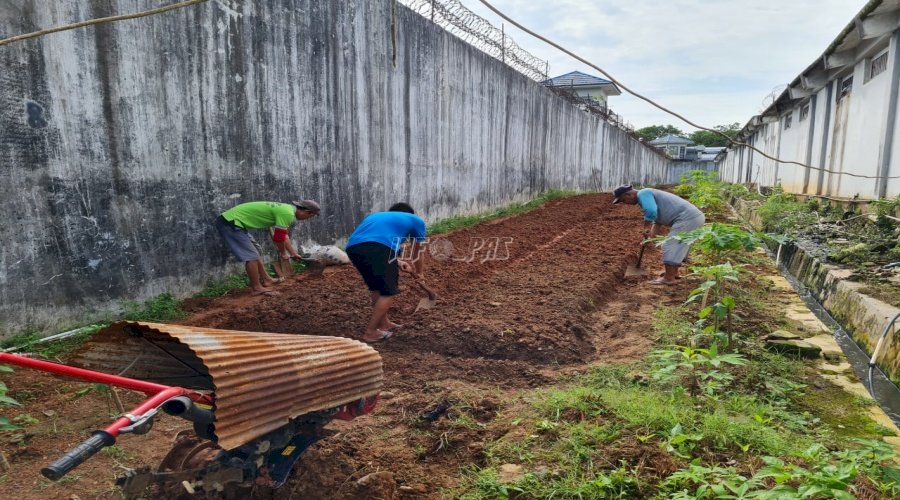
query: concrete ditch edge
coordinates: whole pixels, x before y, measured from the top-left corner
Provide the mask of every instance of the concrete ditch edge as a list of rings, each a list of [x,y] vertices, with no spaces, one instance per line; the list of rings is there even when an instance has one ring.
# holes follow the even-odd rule
[[[811,256],[792,243],[782,245],[780,252],[775,248],[780,263],[801,283],[806,287],[809,291],[867,353],[871,355],[884,329],[900,309],[860,292],[866,285],[849,281],[852,271],[833,266]],[[895,334],[888,341],[879,357],[878,366],[896,383],[900,378],[900,335]],[[743,200],[735,199],[731,204],[740,216],[755,228],[760,229],[760,221],[752,205]]]

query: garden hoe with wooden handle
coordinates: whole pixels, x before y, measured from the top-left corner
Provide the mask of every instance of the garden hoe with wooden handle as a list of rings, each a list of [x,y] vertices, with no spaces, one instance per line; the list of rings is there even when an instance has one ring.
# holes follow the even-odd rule
[[[635,265],[628,265],[625,271],[625,278],[631,277],[644,276],[648,274],[647,270],[642,269],[641,266],[642,259],[646,245],[646,243],[642,243],[640,249],[637,261]]]
[[[413,312],[414,313],[421,309],[431,309],[437,304],[437,295],[431,288],[426,285],[418,274],[414,272],[410,272],[416,283],[427,295],[421,299]]]
[[[293,266],[290,258],[282,258],[279,254],[273,263],[273,267],[279,277],[279,278],[286,279],[294,275],[294,271]]]

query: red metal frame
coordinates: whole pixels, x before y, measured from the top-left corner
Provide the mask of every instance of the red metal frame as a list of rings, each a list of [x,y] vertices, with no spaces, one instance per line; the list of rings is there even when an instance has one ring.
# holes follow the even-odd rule
[[[6,363],[75,378],[91,382],[105,384],[145,393],[151,397],[130,411],[130,416],[140,417],[151,410],[157,408],[171,398],[184,395],[197,402],[210,405],[214,404],[214,399],[210,396],[179,387],[174,387],[88,370],[7,353],[0,353],[0,364]],[[104,430],[114,437],[118,436],[123,428],[130,426],[134,423],[130,417],[122,416]]]
[[[367,414],[373,411],[379,399],[379,394],[371,397],[359,400],[355,402],[347,404],[340,408],[333,418],[346,421],[352,420],[359,416]]]

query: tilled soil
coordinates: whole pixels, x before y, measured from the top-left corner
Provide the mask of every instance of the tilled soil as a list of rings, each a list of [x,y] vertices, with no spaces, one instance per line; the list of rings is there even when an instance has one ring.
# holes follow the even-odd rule
[[[517,397],[524,389],[549,385],[563,375],[580,371],[593,364],[635,360],[650,348],[649,327],[655,304],[683,298],[690,284],[659,288],[645,283],[651,277],[623,280],[624,267],[635,259],[641,236],[640,211],[635,207],[611,205],[611,195],[583,195],[550,202],[529,213],[486,223],[442,236],[435,255],[429,255],[425,280],[440,296],[436,308],[412,312],[423,293],[402,276],[401,294],[391,319],[405,326],[391,338],[376,345],[384,360],[386,386],[382,400],[373,413],[350,422],[333,422],[329,427],[338,433],[318,443],[303,455],[287,485],[270,495],[279,498],[341,498],[385,496],[392,487],[400,497],[439,498],[442,489],[455,486],[461,468],[482,463],[485,443],[514,431]],[[100,455],[75,471],[77,479],[54,485],[39,476],[40,467],[108,420],[104,394],[94,392],[76,400],[72,396],[83,386],[19,369],[13,377],[5,377],[15,398],[17,391],[33,391],[24,408],[11,411],[12,416],[28,413],[42,421],[27,428],[31,435],[25,445],[2,444],[15,472],[0,477],[0,492],[11,498],[87,498],[115,496],[112,478],[124,467],[155,465],[166,451],[175,432],[186,427],[181,421],[164,417],[148,436],[120,438],[121,455]],[[185,304],[191,314],[182,324],[237,330],[360,337],[371,308],[369,294],[352,266],[330,267],[320,279],[303,275],[278,286],[281,296],[253,297],[242,291],[217,299],[194,299]],[[645,267],[657,274],[661,270],[659,250],[649,247],[644,257]],[[431,424],[418,417],[448,402],[447,413]],[[51,432],[45,411],[54,411],[67,423]],[[136,395],[127,395],[126,406],[138,400]]]

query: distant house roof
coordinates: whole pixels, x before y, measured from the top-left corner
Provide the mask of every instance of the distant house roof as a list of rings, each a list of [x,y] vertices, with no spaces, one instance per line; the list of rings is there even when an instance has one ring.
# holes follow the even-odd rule
[[[569,88],[577,88],[606,87],[606,90],[609,95],[619,95],[622,93],[615,84],[608,80],[576,71],[575,71],[546,80],[541,83],[546,86]]]
[[[687,145],[694,144],[691,140],[672,134],[667,134],[650,142],[651,145],[668,145],[672,144],[677,145]]]

